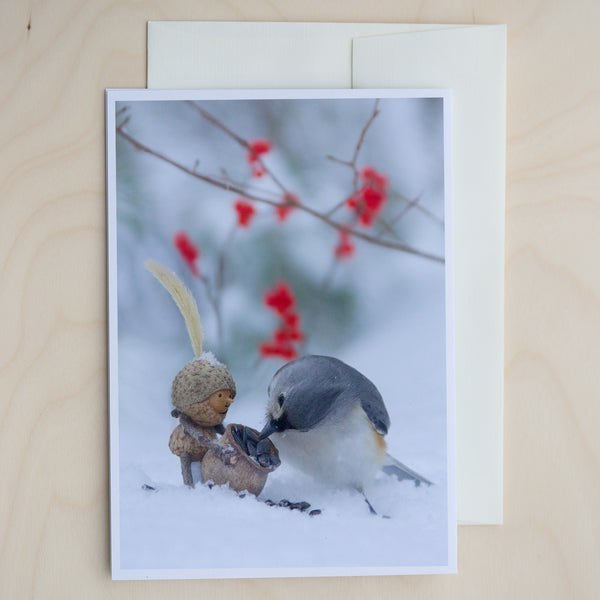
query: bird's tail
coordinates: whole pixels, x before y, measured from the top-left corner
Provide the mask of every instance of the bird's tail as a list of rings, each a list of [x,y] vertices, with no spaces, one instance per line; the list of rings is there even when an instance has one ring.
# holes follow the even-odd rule
[[[400,481],[406,479],[412,480],[415,482],[415,486],[419,486],[422,483],[432,486],[432,482],[417,473],[399,461],[389,454],[386,455],[382,468],[383,472],[389,475],[394,476]]]

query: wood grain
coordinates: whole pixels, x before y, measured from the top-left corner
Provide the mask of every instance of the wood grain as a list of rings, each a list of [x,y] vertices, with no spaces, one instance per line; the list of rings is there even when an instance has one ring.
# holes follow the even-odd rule
[[[259,598],[403,597],[418,598],[597,598],[600,594],[600,387],[596,371],[600,356],[600,279],[597,259],[600,253],[600,85],[598,73],[600,3],[593,0],[497,2],[492,0],[379,2],[306,0],[157,1],[62,0],[33,2],[6,0],[0,5],[0,298],[3,328],[0,346],[0,598],[191,598],[196,596]],[[464,527],[459,530],[459,576],[229,581],[111,582],[109,572],[109,539],[103,90],[108,87],[145,87],[146,22],[151,19],[361,21],[479,23],[508,23],[508,160],[506,290],[505,526],[500,527]]]

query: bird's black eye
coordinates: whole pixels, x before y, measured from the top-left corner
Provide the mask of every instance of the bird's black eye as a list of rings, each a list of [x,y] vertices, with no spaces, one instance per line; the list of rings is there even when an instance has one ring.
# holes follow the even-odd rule
[[[278,397],[278,401],[279,407],[282,407],[284,402],[285,398],[284,394],[280,394]]]

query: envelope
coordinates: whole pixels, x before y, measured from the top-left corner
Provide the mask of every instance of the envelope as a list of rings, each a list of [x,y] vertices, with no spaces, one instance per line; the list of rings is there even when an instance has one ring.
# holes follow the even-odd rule
[[[454,235],[456,403],[458,520],[462,524],[502,524],[502,491],[503,391],[505,149],[506,125],[506,26],[315,23],[209,22],[149,22],[148,27],[148,88],[445,88],[453,91],[453,221]]]

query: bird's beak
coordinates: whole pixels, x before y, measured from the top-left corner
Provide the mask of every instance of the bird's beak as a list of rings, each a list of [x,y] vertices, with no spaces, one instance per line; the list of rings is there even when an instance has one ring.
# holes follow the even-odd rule
[[[260,440],[264,439],[268,437],[273,433],[277,431],[277,428],[274,422],[275,421],[269,420],[262,430],[259,435]]]

